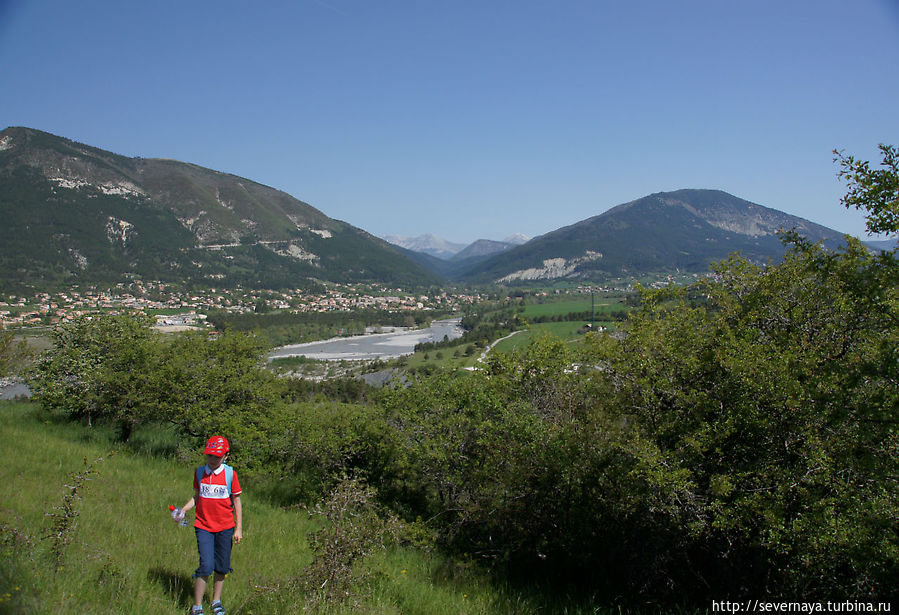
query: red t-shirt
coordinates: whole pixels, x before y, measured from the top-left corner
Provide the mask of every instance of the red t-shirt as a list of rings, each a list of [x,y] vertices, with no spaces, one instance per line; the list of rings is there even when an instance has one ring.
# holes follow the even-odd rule
[[[215,472],[211,472],[208,466],[204,466],[201,479],[198,485],[196,471],[193,480],[194,488],[199,494],[196,504],[195,523],[196,527],[212,532],[218,532],[235,527],[235,522],[231,497],[241,494],[241,489],[236,470],[233,472],[231,492],[229,496],[223,464]]]

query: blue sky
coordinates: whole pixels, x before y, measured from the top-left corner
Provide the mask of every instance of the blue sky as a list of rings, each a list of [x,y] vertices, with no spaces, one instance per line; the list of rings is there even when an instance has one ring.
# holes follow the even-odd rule
[[[574,0],[378,1],[374,0],[212,1],[0,0],[0,125],[29,126],[130,156],[174,158],[239,175],[277,188],[376,235],[434,233],[449,240],[499,239],[518,232],[533,236],[597,215],[613,206],[654,192],[690,188],[714,188],[860,236],[865,232],[862,214],[842,209],[833,148],[877,162],[877,143],[899,143],[899,0]]]

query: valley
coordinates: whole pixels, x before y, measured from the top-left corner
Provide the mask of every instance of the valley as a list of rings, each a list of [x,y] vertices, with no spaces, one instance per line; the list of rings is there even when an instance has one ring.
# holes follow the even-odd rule
[[[369,2],[349,0],[243,3],[0,2],[0,51],[4,90],[0,138],[0,615],[159,613],[353,615],[696,615],[740,611],[889,612],[899,596],[899,152],[894,102],[899,96],[899,0],[859,2]],[[231,468],[197,491],[211,449]],[[205,546],[213,535],[216,549],[211,573]]]
[[[0,156],[0,214],[12,223],[0,229],[0,388],[11,397],[27,385],[32,402],[1,402],[40,432],[79,429],[131,457],[184,462],[195,455],[205,433],[228,433],[235,463],[252,478],[254,501],[270,502],[274,511],[314,511],[355,498],[376,537],[389,521],[414,553],[444,553],[455,581],[471,569],[493,587],[533,587],[539,604],[573,588],[559,613],[657,605],[701,613],[709,596],[763,593],[890,597],[896,546],[882,530],[896,517],[895,438],[896,258],[821,226],[713,189],[654,193],[512,247],[483,243],[455,262],[393,246],[271,188],[183,163],[124,158],[38,132],[7,132]],[[0,591],[19,600],[12,578],[24,578],[27,595],[48,605],[58,588],[117,577],[116,592],[137,587],[159,605],[167,600],[157,587],[125,582],[122,570],[159,570],[155,557],[120,559],[117,552],[101,553],[100,572],[43,575],[68,558],[74,572],[95,561],[101,533],[87,534],[100,500],[85,505],[85,543],[38,542],[44,516],[26,520],[17,509],[0,519]],[[378,582],[349,576],[340,594],[322,596],[318,573],[329,570],[311,533],[308,550],[298,536],[280,537],[276,546],[311,555],[311,563],[287,563],[291,577],[270,574],[244,587],[245,604],[273,612],[296,612],[320,599],[339,609],[348,595],[368,602]],[[344,569],[377,572],[381,558],[363,553]],[[335,516],[319,531],[344,531]],[[104,485],[120,500],[117,480]],[[42,497],[41,510],[62,510]]]

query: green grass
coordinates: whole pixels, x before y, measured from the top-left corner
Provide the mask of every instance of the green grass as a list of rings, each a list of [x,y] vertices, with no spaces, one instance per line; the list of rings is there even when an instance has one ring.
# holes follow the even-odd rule
[[[193,529],[177,527],[169,518],[168,504],[180,505],[190,497],[193,467],[202,463],[201,454],[178,461],[172,434],[162,427],[135,432],[132,444],[111,454],[112,430],[52,420],[33,403],[0,401],[0,465],[3,469],[4,495],[0,503],[0,613],[150,613],[185,612],[192,601],[192,573],[198,563]],[[392,614],[475,613],[589,613],[609,611],[591,606],[557,605],[545,598],[497,586],[477,567],[458,564],[433,552],[403,546],[370,559],[367,565],[374,575],[374,586],[362,595],[358,612]],[[304,596],[292,583],[312,558],[305,538],[316,526],[301,509],[282,509],[253,498],[252,483],[244,485],[244,541],[234,548],[232,564],[236,572],[226,580],[224,600],[231,613],[293,613],[303,610]],[[71,542],[62,552],[62,568],[55,570],[52,540],[46,538],[52,520],[46,514],[57,512],[74,474],[83,471],[87,462],[97,471],[80,488]],[[351,612],[351,607],[338,605],[324,612]]]
[[[7,443],[0,452],[7,490],[0,511],[0,521],[28,536],[34,547],[24,560],[32,583],[18,585],[25,606],[35,613],[52,612],[104,613],[115,612],[164,612],[185,609],[192,589],[191,571],[196,567],[195,544],[192,529],[175,526],[168,517],[167,504],[181,504],[191,496],[191,465],[200,465],[200,456],[190,464],[152,459],[122,451],[110,456],[103,432],[93,435],[88,430],[30,419],[25,404],[4,404],[0,406],[0,441]],[[283,573],[279,565],[293,560],[300,568],[310,556],[303,547],[303,537],[311,529],[304,516],[262,505],[246,497],[247,541],[235,549],[234,568],[242,571],[227,588],[230,603],[239,605],[253,596],[254,579],[272,579]],[[73,541],[65,551],[61,570],[55,573],[51,555],[52,541],[44,539],[49,526],[45,515],[61,504],[72,474],[84,469],[86,458],[98,473],[82,486]],[[13,594],[15,585],[0,592]],[[292,537],[286,541],[285,531],[289,529]]]
[[[536,338],[546,334],[571,342],[577,342],[584,339],[584,335],[580,332],[584,326],[590,324],[585,321],[575,321],[571,322],[556,322],[531,324],[529,328],[497,344],[493,351],[504,353],[523,348],[532,342]],[[615,328],[619,323],[597,321],[597,327]]]
[[[532,319],[547,316],[554,316],[580,312],[590,312],[593,308],[598,317],[611,311],[625,309],[626,307],[623,299],[615,298],[597,298],[592,306],[591,299],[588,295],[586,298],[569,299],[529,305],[525,306],[523,314],[525,318]]]
[[[498,342],[491,351],[504,353],[525,347],[537,337],[547,334],[571,342],[582,340],[584,336],[580,331],[590,322],[586,321],[565,321],[561,322],[531,323],[527,329],[518,331],[511,336]],[[474,354],[470,356],[464,356],[467,345],[440,349],[442,356],[438,358],[436,350],[431,350],[426,353],[418,352],[408,357],[405,362],[408,367],[416,368],[431,365],[444,370],[461,369],[468,367],[477,367],[481,365],[478,360],[481,356],[484,349],[476,348]],[[596,323],[597,328],[602,327],[606,330],[615,330],[620,327],[620,323],[615,321],[603,321],[598,319]],[[462,356],[454,356],[458,349]]]
[[[405,358],[405,365],[410,368],[417,368],[427,366],[434,366],[441,370],[456,370],[475,365],[483,350],[475,347],[475,352],[469,356],[465,355],[468,344],[454,346],[421,352],[417,352]]]

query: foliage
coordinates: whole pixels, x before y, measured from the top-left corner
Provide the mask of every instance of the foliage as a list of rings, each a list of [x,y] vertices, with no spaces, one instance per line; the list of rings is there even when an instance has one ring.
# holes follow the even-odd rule
[[[302,572],[299,582],[306,596],[307,605],[314,607],[343,602],[357,602],[371,590],[371,574],[360,565],[365,559],[398,543],[404,531],[402,522],[389,511],[381,511],[376,501],[376,492],[357,478],[344,478],[323,501],[308,509],[310,515],[321,518],[324,523],[322,527],[309,535],[310,548],[314,555],[313,560]]]
[[[7,376],[15,373],[22,368],[29,357],[30,353],[24,340],[16,342],[13,332],[4,329],[0,329],[0,377]]]
[[[177,425],[198,442],[212,433],[227,434],[232,446],[232,461],[254,468],[264,460],[267,449],[266,422],[280,404],[283,386],[275,377],[261,368],[267,347],[253,336],[237,333],[226,333],[214,339],[195,333],[175,336],[169,341],[162,341],[158,347],[145,389],[148,412],[145,419],[166,421]]]
[[[314,501],[331,490],[342,477],[349,474],[365,474],[373,483],[381,483],[392,472],[396,454],[395,436],[376,408],[365,406],[320,400],[283,406],[268,425],[267,441],[269,477],[260,477],[261,487],[272,500],[287,504],[303,501]]]
[[[669,493],[657,506],[666,511],[675,533],[666,551],[683,554],[681,571],[693,571],[679,582],[728,588],[733,595],[752,587],[787,595],[875,596],[896,568],[896,537],[882,531],[897,508],[895,441],[897,326],[899,269],[890,255],[873,257],[855,240],[843,252],[833,253],[797,240],[783,264],[762,270],[734,257],[717,269],[721,280],[690,289],[648,294],[624,341],[599,340],[596,349],[610,410],[634,427],[645,449],[641,472]],[[706,299],[699,306],[690,297]]]
[[[214,339],[196,333],[178,334],[167,338],[149,329],[149,319],[121,316],[101,316],[90,319],[82,318],[59,326],[53,331],[54,346],[37,361],[29,376],[34,398],[48,408],[59,410],[75,418],[86,417],[89,421],[99,418],[114,420],[118,425],[122,439],[127,440],[135,426],[160,421],[176,425],[196,445],[210,433],[226,433],[233,444],[233,460],[254,467],[261,463],[267,451],[264,424],[282,398],[282,386],[277,379],[261,367],[266,346],[253,336],[237,333],[226,333]]]
[[[871,170],[869,161],[862,161],[834,150],[835,160],[839,162],[841,167],[838,176],[848,183],[848,192],[842,199],[842,203],[848,208],[854,207],[868,212],[866,218],[867,222],[866,227],[869,233],[899,233],[899,149],[895,146],[880,144],[879,148],[882,155],[881,169]]]
[[[67,490],[60,505],[55,508],[54,512],[45,514],[51,519],[51,526],[45,538],[51,541],[51,551],[57,572],[62,568],[65,555],[68,546],[72,541],[77,528],[77,518],[79,514],[77,503],[81,498],[80,492],[86,481],[91,480],[91,476],[97,473],[93,466],[105,459],[99,458],[90,464],[85,458],[83,469],[72,474],[70,480],[72,484],[65,484]]]
[[[131,411],[140,404],[137,392],[140,380],[146,376],[153,342],[149,317],[103,316],[96,318],[82,316],[57,326],[52,333],[53,346],[39,358],[28,375],[28,382],[35,399],[48,408],[61,410],[76,418],[85,417],[89,422],[100,417],[119,419],[127,423]]]
[[[372,387],[363,380],[355,377],[336,377],[318,381],[301,378],[288,378],[285,384],[288,390],[287,395],[293,402],[301,402],[319,399],[324,399],[346,403],[362,403],[368,400]],[[296,359],[305,359],[302,357],[291,357],[285,361]],[[271,363],[278,363],[277,359]]]
[[[486,373],[436,376],[384,394],[380,405],[398,437],[393,459],[396,469],[381,474],[380,490],[400,511],[427,519],[447,545],[528,576],[565,582],[608,596],[619,592],[653,601],[700,601],[712,591],[735,597],[759,595],[842,597],[881,596],[888,592],[899,552],[891,520],[899,513],[895,424],[899,301],[899,268],[891,254],[872,255],[853,239],[842,252],[830,252],[791,235],[793,246],[782,264],[761,269],[736,256],[716,268],[717,279],[693,286],[646,293],[623,338],[591,335],[583,348],[546,337],[515,353],[491,355]]]
[[[784,237],[789,249],[782,263],[761,267],[735,256],[715,267],[716,278],[688,287],[645,292],[641,308],[632,313],[624,336],[590,336],[582,348],[543,338],[522,352],[492,356],[486,374],[432,378],[386,394],[381,404],[402,446],[393,494],[400,508],[429,520],[446,544],[532,578],[547,578],[602,595],[625,595],[663,604],[682,599],[699,605],[709,595],[853,598],[893,596],[899,549],[894,520],[899,516],[899,465],[896,415],[899,399],[899,266],[893,253],[872,254],[852,238],[836,253],[788,232]]]
[[[459,376],[444,375],[419,382],[406,389],[386,392],[382,403],[395,430],[399,431],[403,464],[395,491],[399,506],[422,517],[437,530],[446,544],[487,561],[556,582],[575,569],[574,560],[594,570],[598,562],[596,551],[585,551],[586,542],[604,527],[614,528],[616,516],[603,503],[622,491],[621,487],[604,495],[602,483],[612,485],[628,473],[616,471],[616,447],[609,443],[618,437],[619,427],[598,421],[592,410],[595,403],[594,384],[572,368],[577,358],[574,350],[562,341],[546,337],[522,350],[490,358],[488,372]],[[606,536],[611,544],[617,533]]]

